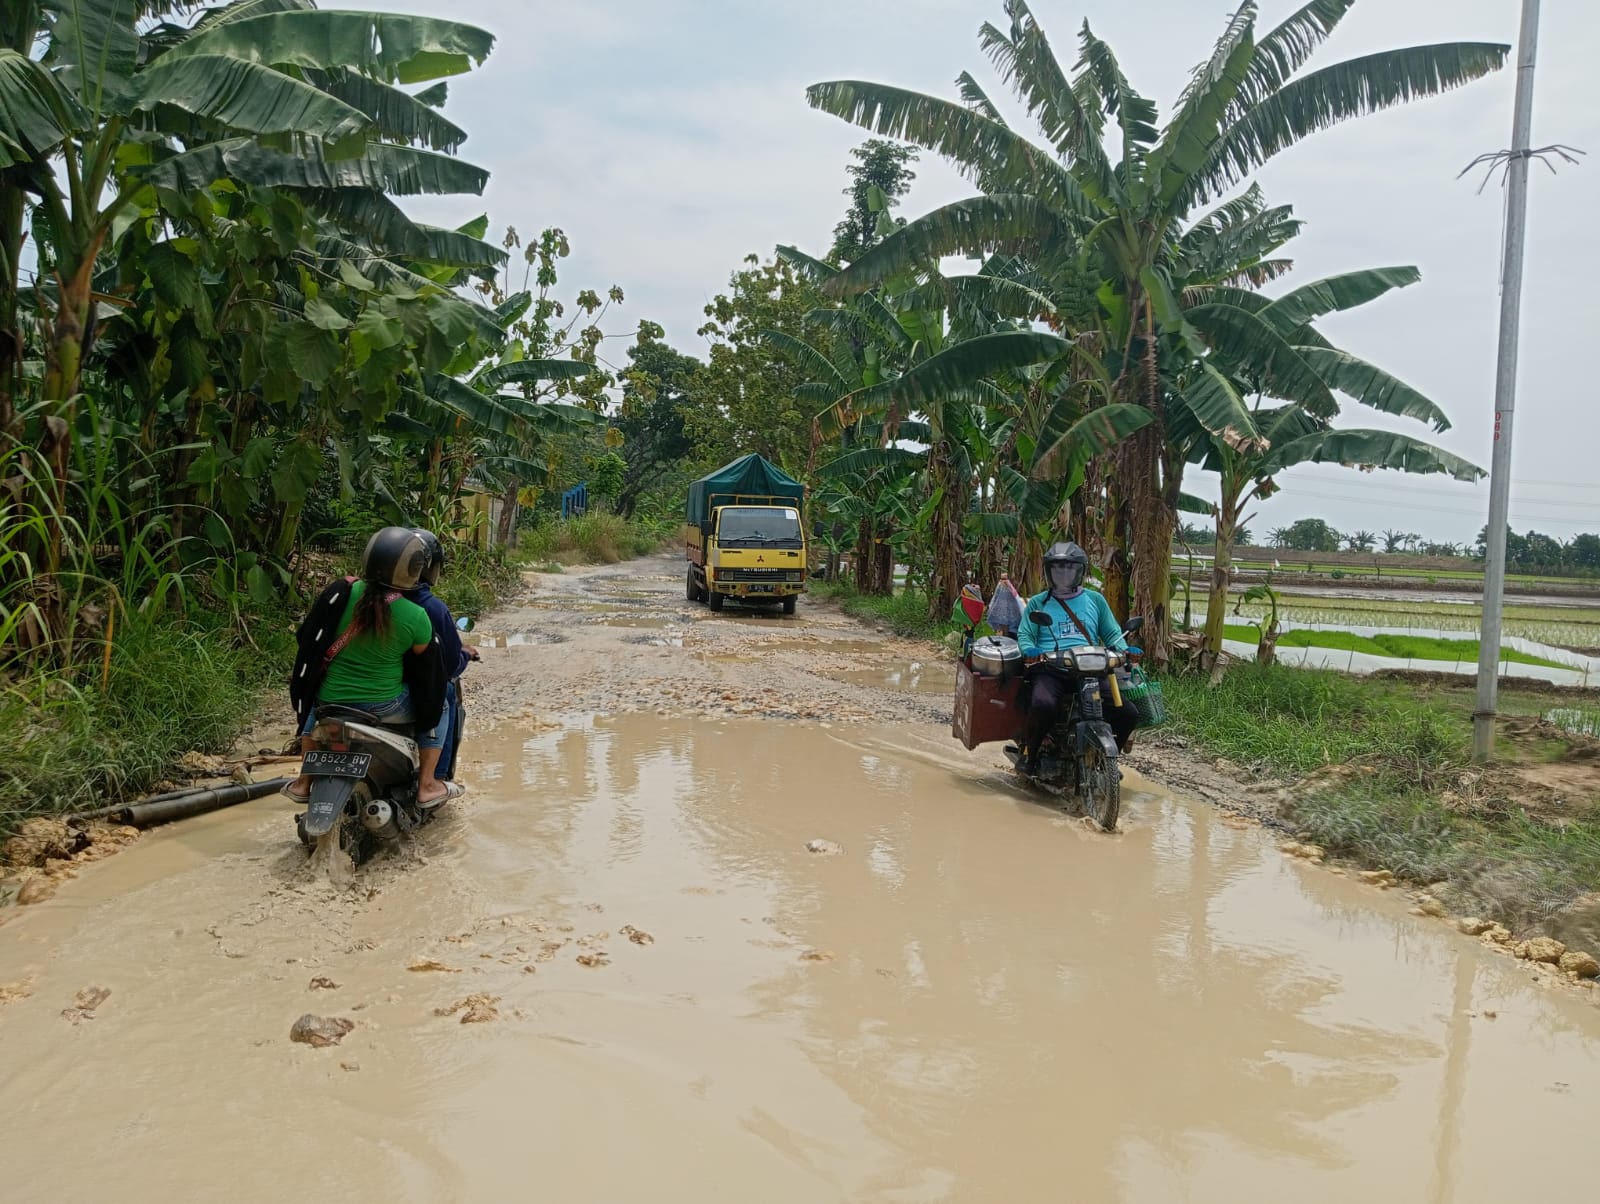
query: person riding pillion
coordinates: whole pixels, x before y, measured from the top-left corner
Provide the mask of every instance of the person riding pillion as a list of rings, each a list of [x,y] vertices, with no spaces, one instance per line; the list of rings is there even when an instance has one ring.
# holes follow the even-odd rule
[[[417,586],[405,594],[407,598],[423,608],[428,615],[438,644],[446,678],[446,695],[441,725],[444,729],[444,739],[436,775],[441,781],[453,778],[456,759],[462,737],[463,713],[459,697],[459,679],[470,663],[481,658],[477,650],[462,644],[455,619],[446,603],[432,592],[445,566],[445,549],[438,537],[426,529],[417,528],[413,531],[423,543],[428,557]]]
[[[315,748],[311,735],[318,703],[331,703],[367,712],[377,724],[412,724],[419,751],[418,802],[430,807],[465,793],[459,784],[441,782],[436,776],[445,734],[442,720],[446,695],[445,669],[428,612],[403,594],[418,585],[429,555],[423,541],[408,528],[386,527],[372,536],[363,554],[361,578],[340,578],[321,593],[297,632],[298,652],[289,687],[300,726],[303,753]],[[308,801],[310,780],[302,774],[281,791],[294,802]]]
[[[1043,558],[1048,589],[1027,600],[1017,635],[1020,650],[1029,663],[1038,663],[1046,653],[1077,646],[1096,645],[1118,649],[1127,648],[1121,629],[1103,595],[1082,585],[1088,568],[1088,554],[1076,543],[1059,542],[1051,546]],[[1038,773],[1042,743],[1054,725],[1068,690],[1067,677],[1047,667],[1031,675],[1028,715],[1022,741],[1026,754],[1025,771]],[[1124,752],[1139,721],[1137,709],[1125,702],[1118,708],[1104,698],[1104,716]],[[1050,619],[1048,627],[1034,622],[1036,614]]]

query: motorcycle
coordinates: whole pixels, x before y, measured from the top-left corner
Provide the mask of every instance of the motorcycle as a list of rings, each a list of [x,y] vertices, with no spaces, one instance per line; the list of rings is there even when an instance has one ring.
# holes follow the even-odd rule
[[[360,865],[380,849],[398,843],[402,836],[431,821],[438,809],[438,803],[425,806],[418,801],[420,754],[411,725],[380,725],[368,712],[335,704],[318,704],[311,734],[315,747],[303,754],[301,772],[310,778],[310,796],[306,811],[295,816],[299,841],[316,853],[332,845],[349,858],[351,866]],[[472,620],[463,616],[456,624],[461,631],[471,631]]]
[[[984,743],[1008,741],[1003,752],[1019,773],[1024,771],[1026,759],[1018,741],[1024,725],[1026,693],[1039,673],[1060,673],[1068,684],[1056,723],[1044,740],[1038,773],[1027,779],[1052,795],[1075,795],[1084,812],[1106,831],[1115,830],[1120,810],[1120,772],[1116,739],[1104,716],[1103,692],[1109,694],[1114,705],[1121,705],[1118,671],[1137,662],[1139,649],[1115,650],[1097,646],[1058,647],[1024,670],[1017,641],[1004,637],[973,638],[984,615],[983,599],[974,586],[965,588],[960,602],[969,624],[957,677],[951,733],[970,750]],[[1143,618],[1132,618],[1123,630],[1125,637],[1143,628]],[[1048,616],[1024,615],[1041,629],[1052,626]]]
[[[1118,707],[1122,704],[1117,671],[1138,662],[1139,649],[1116,650],[1094,644],[1052,649],[1023,673],[1024,689],[1040,672],[1064,675],[1068,687],[1056,722],[1044,739],[1034,783],[1053,794],[1074,794],[1088,816],[1107,832],[1115,830],[1120,811],[1120,784],[1119,751],[1115,735],[1103,716],[1106,696]],[[1006,745],[1005,756],[1020,773],[1024,771],[1026,752],[1015,743]],[[1052,620],[1046,615],[1024,616],[1043,631],[1052,628]],[[1132,618],[1123,629],[1123,636],[1135,634],[1143,626],[1143,618]]]

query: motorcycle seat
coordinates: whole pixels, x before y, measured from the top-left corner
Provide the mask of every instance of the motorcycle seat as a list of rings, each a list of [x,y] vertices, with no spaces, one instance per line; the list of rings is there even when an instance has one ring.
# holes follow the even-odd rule
[[[364,724],[369,726],[382,727],[402,734],[411,735],[415,725],[409,720],[397,723],[384,721],[361,709],[337,704],[321,704],[316,707],[315,715],[318,720],[339,720]]]

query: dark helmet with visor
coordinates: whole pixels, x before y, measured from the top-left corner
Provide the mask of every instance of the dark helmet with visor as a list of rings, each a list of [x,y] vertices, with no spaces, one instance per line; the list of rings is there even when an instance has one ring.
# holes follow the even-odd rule
[[[1088,569],[1088,557],[1083,548],[1072,542],[1058,542],[1050,547],[1044,555],[1045,576],[1051,592],[1061,594],[1070,593],[1081,587]]]
[[[423,543],[429,557],[421,575],[422,581],[430,585],[436,584],[445,566],[445,551],[441,541],[432,532],[425,529],[417,528],[413,531]]]
[[[426,545],[416,532],[405,527],[391,526],[379,530],[369,541],[362,558],[362,578],[401,592],[417,588],[430,557]]]

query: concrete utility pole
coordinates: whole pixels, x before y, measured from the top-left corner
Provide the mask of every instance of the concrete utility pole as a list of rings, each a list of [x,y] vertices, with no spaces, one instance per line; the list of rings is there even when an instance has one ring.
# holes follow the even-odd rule
[[[1473,721],[1473,750],[1476,761],[1490,761],[1494,750],[1506,563],[1506,533],[1508,524],[1513,422],[1518,364],[1521,301],[1523,284],[1534,87],[1540,0],[1523,0],[1517,71],[1512,148],[1507,160],[1507,201],[1492,458],[1476,706]]]

